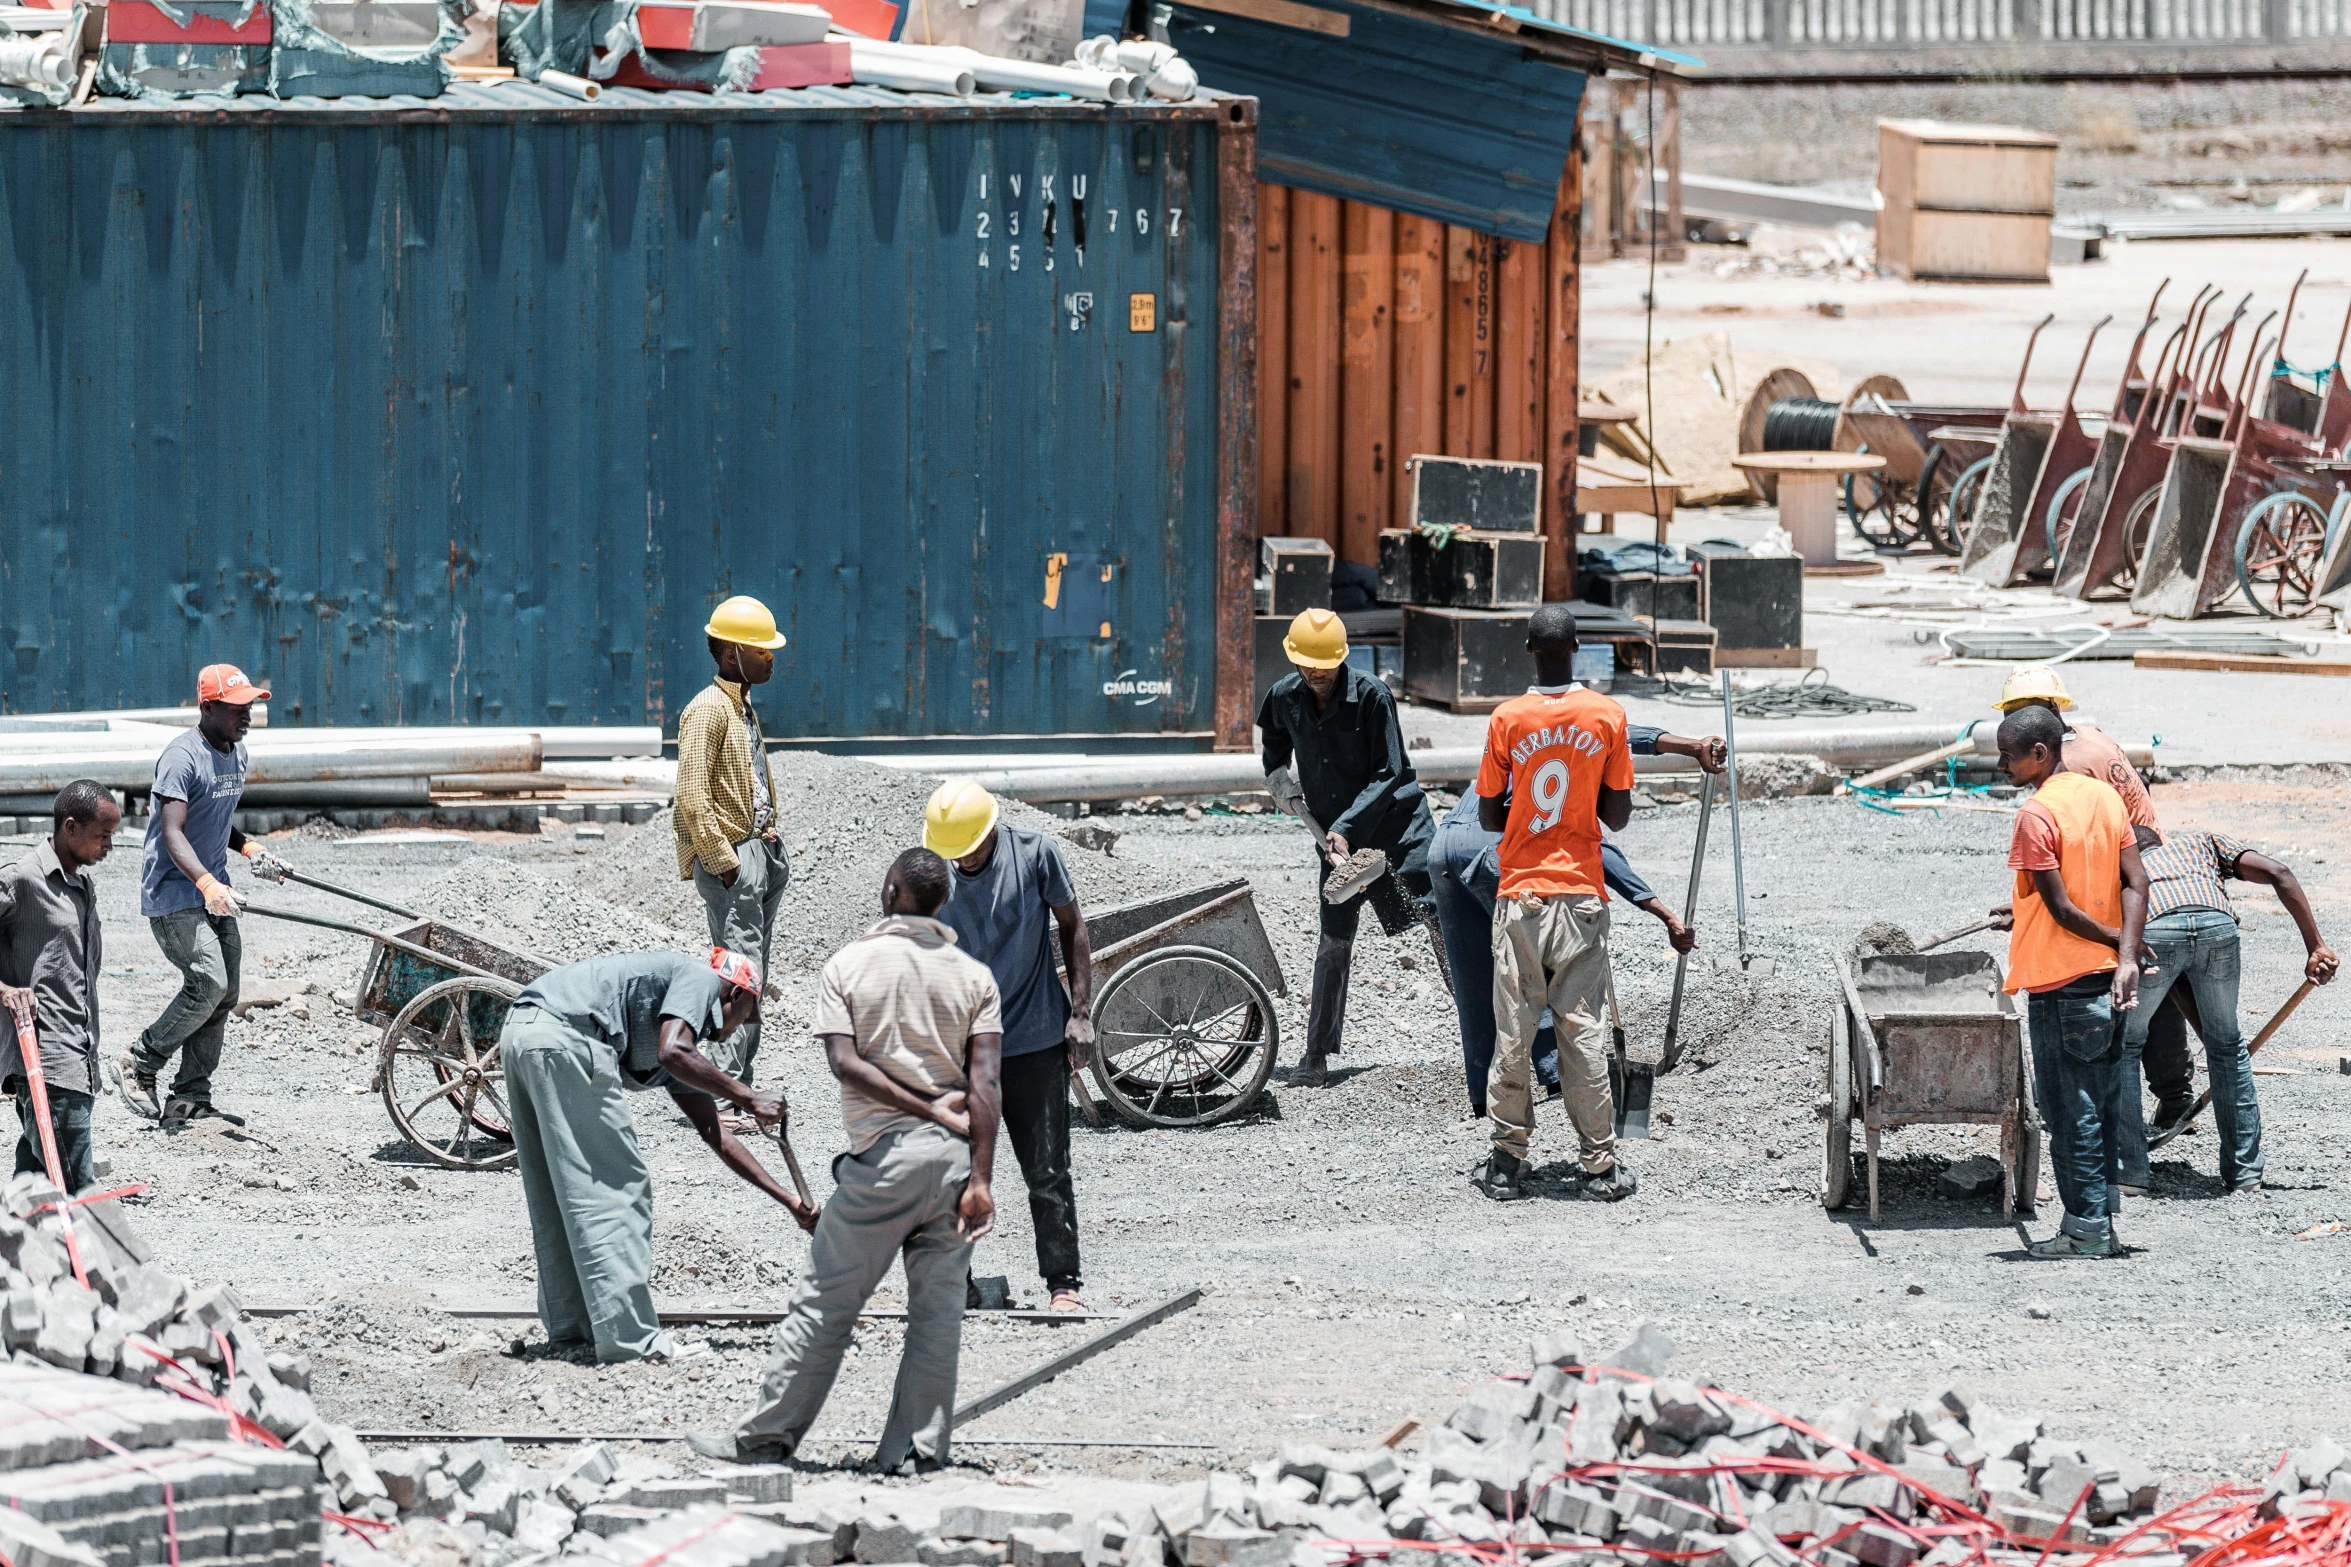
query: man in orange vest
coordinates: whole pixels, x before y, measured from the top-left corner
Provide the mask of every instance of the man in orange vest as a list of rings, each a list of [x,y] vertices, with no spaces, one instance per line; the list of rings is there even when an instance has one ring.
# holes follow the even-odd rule
[[[2013,784],[2036,791],[2018,815],[2008,864],[2016,871],[2007,991],[2027,993],[2035,1092],[2048,1136],[2052,1169],[2066,1214],[2056,1235],[2028,1247],[2034,1258],[2108,1257],[2117,1253],[2111,1218],[2120,1208],[2119,1136],[2123,1033],[2120,1016],[2137,1005],[2138,962],[2148,886],[2122,798],[2109,783],[2064,769],[2065,726],[2053,711],[2035,704],[2010,713],[1998,734],[2000,767]]]

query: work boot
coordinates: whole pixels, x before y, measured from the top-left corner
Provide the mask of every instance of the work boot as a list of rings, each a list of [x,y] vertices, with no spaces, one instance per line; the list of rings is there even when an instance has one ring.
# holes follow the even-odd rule
[[[2027,1249],[2029,1257],[2040,1260],[2059,1260],[2079,1258],[2110,1258],[2118,1255],[2118,1246],[2111,1235],[2093,1240],[2081,1238],[2062,1228],[2047,1240],[2029,1243]]]
[[[723,1432],[689,1432],[686,1437],[687,1444],[692,1451],[703,1458],[736,1464],[766,1464],[787,1462],[791,1455],[791,1449],[780,1441],[756,1444],[745,1443],[733,1431]]]
[[[1573,1200],[1607,1202],[1620,1201],[1634,1194],[1638,1190],[1637,1176],[1619,1159],[1607,1172],[1581,1175],[1569,1195]]]
[[[1492,1200],[1506,1202],[1521,1200],[1526,1194],[1523,1187],[1525,1165],[1523,1160],[1499,1148],[1490,1151],[1487,1161],[1472,1178],[1472,1185]]]
[[[120,1092],[127,1106],[134,1113],[150,1120],[158,1119],[161,1113],[161,1103],[158,1093],[157,1074],[139,1067],[134,1051],[125,1050],[120,1057]]]
[[[2172,1131],[2193,1110],[2194,1099],[2182,1099],[2158,1104],[2148,1130],[2151,1139],[2160,1139]]]
[[[1324,935],[1318,947],[1313,974],[1305,1053],[1292,1080],[1311,1086],[1321,1082],[1327,1077],[1329,1057],[1339,1053],[1351,973],[1352,942]]]

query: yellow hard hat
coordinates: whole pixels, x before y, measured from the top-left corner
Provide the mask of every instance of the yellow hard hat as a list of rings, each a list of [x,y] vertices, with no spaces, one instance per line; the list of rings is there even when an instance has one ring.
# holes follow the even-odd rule
[[[707,635],[718,640],[770,650],[780,649],[786,645],[786,638],[778,632],[774,616],[762,602],[750,596],[738,595],[727,599],[717,606],[705,628]]]
[[[1294,619],[1283,645],[1288,658],[1295,664],[1316,669],[1334,668],[1345,662],[1348,652],[1345,628],[1339,616],[1330,609],[1315,608],[1300,612]]]
[[[2045,665],[2026,665],[2015,668],[2007,678],[1995,707],[2005,713],[2037,700],[2052,701],[2059,712],[2072,709],[2075,705],[2055,670]]]
[[[926,803],[923,846],[947,860],[958,860],[973,853],[996,827],[999,813],[998,803],[986,789],[970,779],[949,779],[937,788]]]

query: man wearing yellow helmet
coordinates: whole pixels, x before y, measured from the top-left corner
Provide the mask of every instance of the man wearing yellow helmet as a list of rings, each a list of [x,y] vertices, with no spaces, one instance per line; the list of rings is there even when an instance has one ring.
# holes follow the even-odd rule
[[[681,880],[692,880],[706,907],[710,940],[751,959],[766,974],[776,912],[791,875],[779,837],[772,771],[750,690],[772,678],[776,650],[787,644],[768,608],[754,597],[735,596],[718,605],[704,629],[717,676],[679,715],[678,772],[673,815]],[[711,1051],[721,1068],[749,1083],[761,1034],[757,1014]]]
[[[1334,903],[1318,899],[1321,935],[1315,962],[1305,1052],[1293,1080],[1309,1085],[1326,1079],[1329,1055],[1340,1051],[1354,940],[1364,902],[1370,902],[1388,935],[1397,936],[1422,923],[1440,954],[1427,858],[1435,827],[1415,771],[1408,760],[1394,698],[1382,682],[1348,666],[1345,628],[1333,611],[1311,608],[1296,617],[1283,646],[1295,670],[1270,687],[1258,713],[1261,761],[1277,800],[1297,814],[1297,805],[1323,830],[1318,885],[1362,849],[1383,850],[1388,866],[1363,896]],[[1295,784],[1286,771],[1296,761]]]

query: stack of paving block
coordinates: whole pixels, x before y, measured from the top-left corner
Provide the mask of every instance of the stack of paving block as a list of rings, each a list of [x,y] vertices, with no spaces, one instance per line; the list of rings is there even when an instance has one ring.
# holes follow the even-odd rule
[[[1542,601],[1545,540],[1540,531],[1541,464],[1424,455],[1412,457],[1412,527],[1382,531],[1379,538],[1380,597],[1403,606],[1403,678],[1407,696],[1456,711],[1486,711],[1526,689],[1529,671],[1524,645],[1529,616]]]
[[[302,1454],[231,1440],[227,1415],[169,1394],[49,1367],[0,1365],[0,1555],[20,1567],[130,1567],[175,1559],[186,1567],[307,1567],[319,1563],[322,1521],[318,1462]]]

